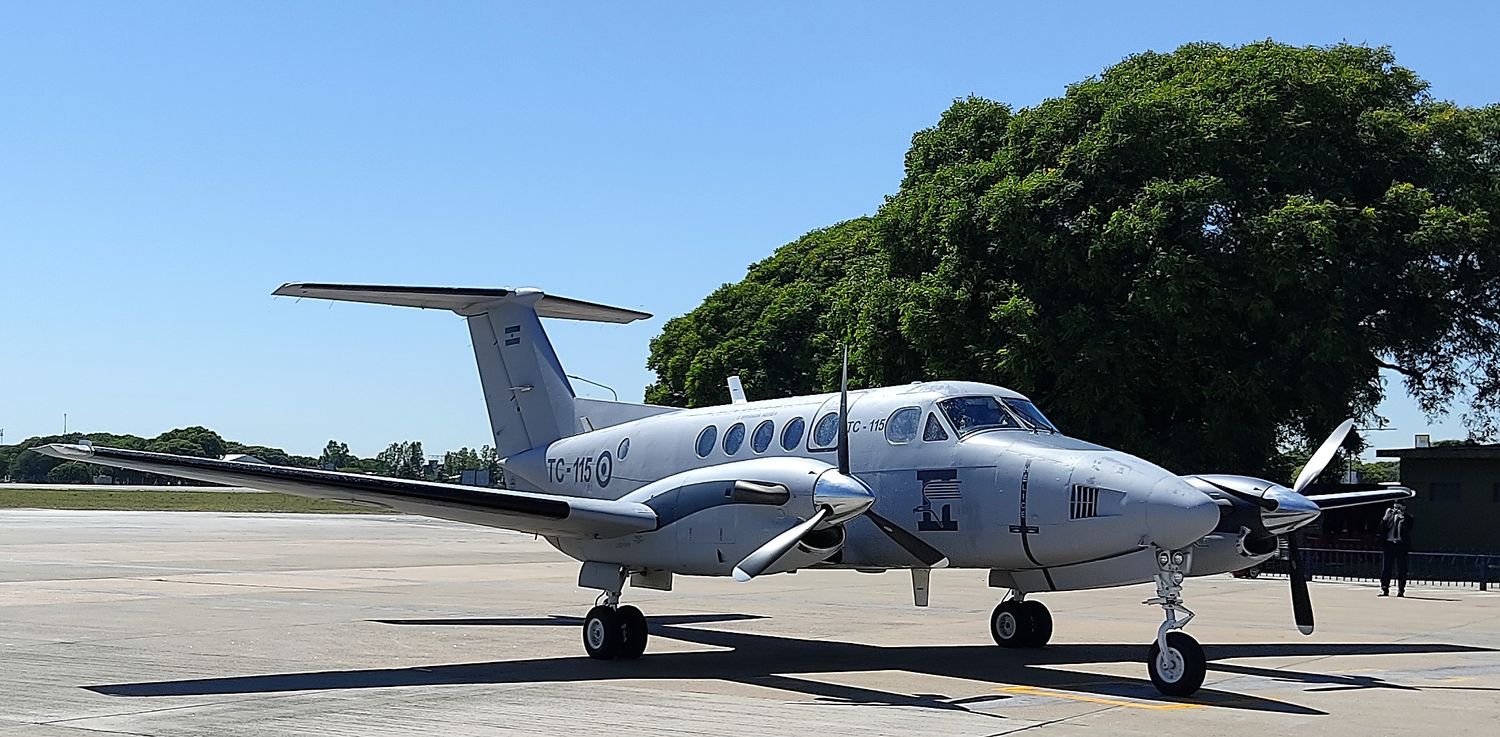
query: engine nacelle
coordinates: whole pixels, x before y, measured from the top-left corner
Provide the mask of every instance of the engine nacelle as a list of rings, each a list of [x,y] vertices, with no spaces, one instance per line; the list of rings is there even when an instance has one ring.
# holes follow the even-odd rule
[[[763,575],[796,570],[824,562],[838,554],[842,549],[848,535],[841,524],[830,527],[811,531],[800,540],[798,545],[767,569]]]
[[[1250,542],[1247,550],[1247,541],[1256,541],[1255,537],[1242,534],[1215,532],[1201,539],[1193,548],[1192,568],[1189,575],[1194,576],[1214,575],[1242,570],[1254,566],[1276,554],[1275,538],[1271,539],[1270,551],[1259,552],[1255,542]]]
[[[825,478],[833,467],[817,460],[789,457],[767,457],[690,470],[658,480],[627,495],[622,500],[644,504],[656,511],[660,527],[656,531],[610,539],[553,539],[554,546],[577,559],[660,569],[688,575],[729,576],[736,565],[768,540],[815,512],[814,497],[830,496]],[[824,561],[841,551],[846,535],[841,524],[810,531],[794,549],[781,558],[768,572],[792,570]]]

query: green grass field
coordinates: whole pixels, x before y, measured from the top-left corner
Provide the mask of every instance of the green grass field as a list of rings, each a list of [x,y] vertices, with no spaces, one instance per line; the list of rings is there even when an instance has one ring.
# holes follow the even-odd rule
[[[365,514],[386,514],[384,510],[274,493],[244,493],[188,491],[26,490],[7,490],[0,486],[0,508],[62,509],[67,510],[197,511],[226,512],[346,513]]]

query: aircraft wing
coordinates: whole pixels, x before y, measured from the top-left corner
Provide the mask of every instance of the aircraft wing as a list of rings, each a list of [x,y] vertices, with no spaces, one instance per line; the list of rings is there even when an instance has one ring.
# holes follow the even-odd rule
[[[637,503],[504,490],[311,469],[210,459],[88,445],[50,444],[32,450],[61,459],[314,498],[381,506],[405,513],[544,535],[580,538],[608,538],[657,529],[655,510]]]

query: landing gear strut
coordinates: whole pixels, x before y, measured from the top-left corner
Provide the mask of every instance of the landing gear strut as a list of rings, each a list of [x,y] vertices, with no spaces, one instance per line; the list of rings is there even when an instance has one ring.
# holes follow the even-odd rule
[[[1206,674],[1206,657],[1201,647],[1194,638],[1180,630],[1188,624],[1195,615],[1183,605],[1181,584],[1191,563],[1191,550],[1170,551],[1158,549],[1156,553],[1157,570],[1155,577],[1157,595],[1142,603],[1159,605],[1164,609],[1165,619],[1158,629],[1157,637],[1150,647],[1147,660],[1149,674],[1154,685],[1165,695],[1183,697],[1193,694],[1200,688]]]
[[[1048,609],[1038,601],[1026,600],[1023,592],[1013,590],[1009,597],[999,603],[991,615],[991,635],[999,646],[1011,648],[1039,648],[1045,646],[1050,639],[1053,627],[1052,618]]]

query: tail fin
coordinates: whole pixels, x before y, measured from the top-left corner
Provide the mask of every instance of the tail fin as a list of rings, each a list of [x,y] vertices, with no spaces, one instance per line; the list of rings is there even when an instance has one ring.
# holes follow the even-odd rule
[[[548,295],[534,289],[485,289],[292,283],[276,289],[274,295],[450,310],[467,319],[498,456],[503,458],[580,432],[574,392],[538,317],[545,317],[624,324],[651,316],[647,313]]]

